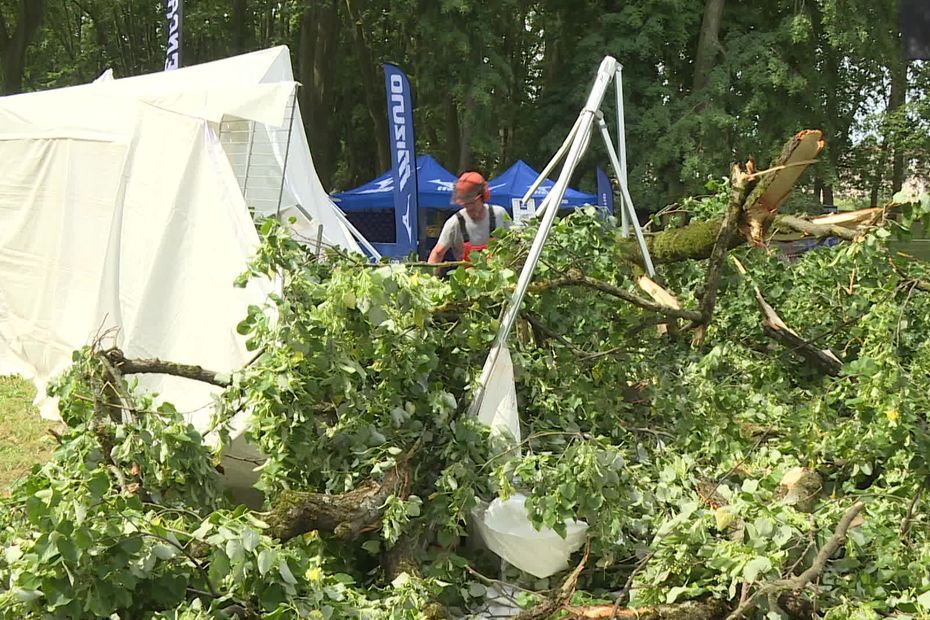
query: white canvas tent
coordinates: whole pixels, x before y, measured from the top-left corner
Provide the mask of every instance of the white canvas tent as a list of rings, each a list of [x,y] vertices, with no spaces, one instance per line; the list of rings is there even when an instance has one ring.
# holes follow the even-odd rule
[[[253,284],[243,290],[231,286],[259,241],[247,207],[248,192],[236,170],[237,156],[221,136],[224,123],[245,122],[253,135],[263,135],[269,150],[266,158],[277,162],[278,207],[259,202],[251,206],[259,213],[304,212],[324,242],[353,250],[360,248],[320,184],[294,99],[295,87],[287,48],[281,47],[170,72],[116,80],[104,77],[89,85],[0,98],[0,274],[0,373],[18,373],[34,381],[39,389],[38,403],[44,416],[55,417],[54,404],[43,399],[45,383],[69,365],[72,351],[86,344],[105,328],[119,328],[118,342],[128,357],[168,359],[226,372],[239,368],[252,356],[235,330],[250,304],[261,304],[271,284]],[[209,422],[212,389],[186,379],[146,376],[142,381],[178,406],[201,430]]]

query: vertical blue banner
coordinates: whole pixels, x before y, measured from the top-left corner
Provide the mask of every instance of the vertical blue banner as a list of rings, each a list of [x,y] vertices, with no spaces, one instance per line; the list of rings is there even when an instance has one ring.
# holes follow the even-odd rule
[[[613,192],[611,184],[608,175],[601,167],[597,167],[596,171],[597,185],[597,194],[598,206],[602,208],[608,214],[613,215],[614,211]]]
[[[394,205],[395,209],[396,255],[403,256],[417,252],[418,240],[418,205],[414,130],[412,108],[411,88],[406,75],[398,66],[385,62],[384,67],[387,98],[388,121],[392,164]]]
[[[167,45],[167,49],[164,69],[167,71],[181,67],[182,36],[183,14],[183,0],[165,0]]]

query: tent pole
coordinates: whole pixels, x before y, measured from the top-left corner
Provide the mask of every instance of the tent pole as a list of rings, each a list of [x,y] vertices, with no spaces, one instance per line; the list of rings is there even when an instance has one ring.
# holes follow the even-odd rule
[[[276,217],[280,218],[281,205],[285,183],[287,165],[292,134],[295,114],[297,91],[297,85],[295,84],[292,94],[289,125],[283,162],[282,163],[281,182],[279,188],[279,193],[277,203]]]
[[[608,152],[609,158],[621,184],[621,208],[632,223],[649,276],[654,278],[655,272],[654,266],[648,251],[647,245],[630,197],[625,179],[620,170],[621,165],[611,139],[607,125],[600,111],[597,116],[597,121]]]
[[[620,154],[620,167],[614,166],[617,173],[619,182],[623,185],[627,184],[624,117],[622,83],[622,66],[618,62],[616,73],[615,83],[616,99],[616,107],[618,131],[617,148]],[[621,207],[621,229],[623,237],[629,237],[629,217],[627,211]]]
[[[507,339],[516,319],[557,212],[557,208],[547,208],[528,254],[511,299],[508,304],[493,346],[483,368],[475,396],[469,409],[469,414],[478,415],[484,397],[487,384],[497,362],[501,347],[506,346]],[[614,58],[607,56],[602,62],[587,101],[573,128],[574,137],[561,172],[555,184],[547,197],[556,205],[560,204],[568,187],[572,175],[583,154],[589,138],[594,118],[602,102],[608,86],[614,74],[616,63]]]
[[[565,140],[559,149],[525,194],[521,201],[524,205],[530,198],[540,185],[548,176],[565,154],[567,151],[578,130],[583,116],[579,115]]]
[[[379,260],[381,255],[349,220],[340,208],[330,201],[330,203],[334,208],[334,212],[340,221],[349,231],[352,236],[356,238],[356,239],[363,248],[370,253],[375,260]]]

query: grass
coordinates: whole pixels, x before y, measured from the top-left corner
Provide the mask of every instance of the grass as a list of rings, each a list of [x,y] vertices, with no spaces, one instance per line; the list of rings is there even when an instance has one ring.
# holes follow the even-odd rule
[[[29,472],[33,465],[47,460],[56,445],[48,432],[55,424],[41,418],[31,403],[36,391],[32,384],[17,376],[0,376],[0,495],[5,495],[13,482]]]

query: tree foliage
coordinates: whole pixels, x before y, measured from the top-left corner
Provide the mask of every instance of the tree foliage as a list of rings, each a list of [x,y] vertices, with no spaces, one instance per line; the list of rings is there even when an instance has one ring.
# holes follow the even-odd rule
[[[137,389],[94,346],[75,353],[73,367],[51,388],[68,428],[54,457],[15,488],[0,517],[0,613],[5,617],[98,617],[219,618],[226,617],[425,618],[476,609],[499,563],[468,542],[468,516],[479,501],[522,491],[533,523],[563,531],[566,518],[584,519],[590,526],[586,561],[553,612],[601,603],[640,607],[709,600],[732,610],[746,600],[765,613],[785,604],[756,594],[811,567],[849,507],[864,501],[861,515],[836,542],[844,551],[817,568],[818,589],[794,593],[829,618],[874,618],[876,613],[920,614],[930,611],[926,496],[930,378],[928,267],[888,253],[883,242],[900,223],[875,227],[854,243],[813,251],[790,263],[775,252],[746,247],[731,252],[743,269],[725,268],[716,313],[701,344],[692,344],[690,329],[604,293],[611,287],[632,290],[635,278],[612,221],[581,211],[555,225],[512,344],[524,439],[520,454],[491,442],[486,428],[463,413],[533,229],[512,230],[472,264],[440,280],[412,265],[373,264],[339,253],[317,261],[270,221],[262,229],[264,243],[243,278],[283,276],[281,292],[250,311],[237,328],[259,355],[254,364],[228,378],[215,424],[221,435],[232,414],[248,409],[254,418],[248,436],[269,456],[259,475],[268,503],[264,511],[251,511],[224,496],[215,467],[218,457],[174,408]],[[839,357],[842,370],[831,377],[765,335],[756,306],[757,289],[790,326]],[[698,260],[663,265],[666,286],[692,308],[689,294],[703,285],[705,266]],[[370,508],[299,527],[307,497],[330,507],[377,498]],[[522,601],[533,609],[561,586],[564,574],[541,582],[512,570],[508,577],[529,588]],[[694,204],[695,217],[718,218],[726,198]],[[926,198],[904,210],[903,223],[930,211]],[[590,288],[564,278],[577,271],[608,287]],[[807,486],[785,488],[785,475],[808,471]]]

